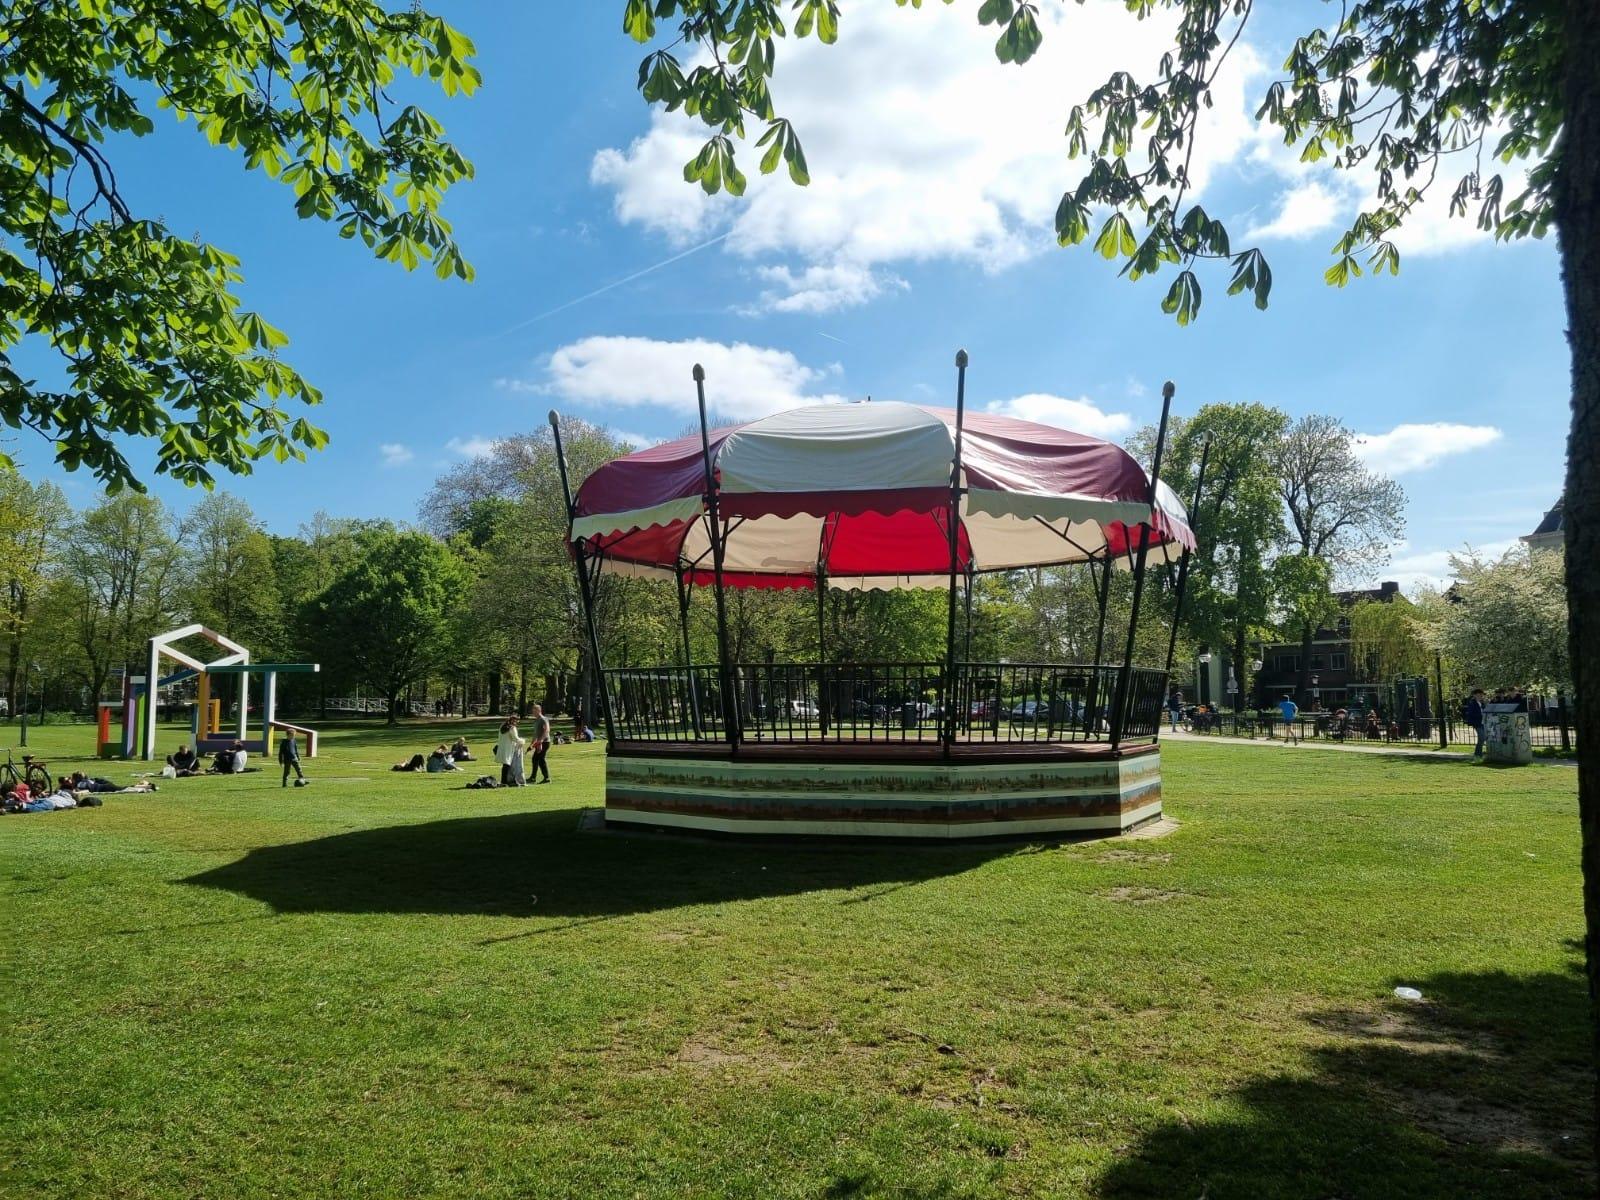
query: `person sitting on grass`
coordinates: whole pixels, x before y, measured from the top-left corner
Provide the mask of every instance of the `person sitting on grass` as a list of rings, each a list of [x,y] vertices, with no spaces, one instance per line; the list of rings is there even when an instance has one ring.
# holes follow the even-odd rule
[[[474,757],[470,752],[468,745],[464,738],[458,737],[450,747],[450,756],[454,762],[461,762],[474,761]]]
[[[423,755],[418,753],[403,761],[394,765],[390,770],[398,772],[415,772],[425,770],[425,760]]]
[[[207,773],[216,774],[234,774],[243,773],[247,768],[249,754],[242,742],[236,741],[214,755],[213,764]]]
[[[460,770],[448,749],[444,744],[440,744],[428,757],[425,768],[427,773],[436,773]]]
[[[176,777],[188,777],[200,774],[199,755],[186,744],[180,746],[178,750],[166,758],[166,763],[174,769]]]

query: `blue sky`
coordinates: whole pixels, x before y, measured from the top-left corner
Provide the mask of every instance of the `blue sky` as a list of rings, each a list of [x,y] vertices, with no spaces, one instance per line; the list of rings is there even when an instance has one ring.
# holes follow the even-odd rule
[[[705,361],[715,408],[738,417],[823,397],[951,401],[955,348],[970,350],[969,396],[977,403],[1115,436],[1157,418],[1161,380],[1175,379],[1179,413],[1211,401],[1266,401],[1294,414],[1328,410],[1373,439],[1373,463],[1395,471],[1410,496],[1407,537],[1382,577],[1436,578],[1463,543],[1496,549],[1532,527],[1560,490],[1569,385],[1554,244],[1500,246],[1445,217],[1443,195],[1402,243],[1402,274],[1336,291],[1322,284],[1328,248],[1357,193],[1329,174],[1302,169],[1255,132],[1248,117],[1287,27],[1263,23],[1237,58],[1200,153],[1201,201],[1242,236],[1257,230],[1277,280],[1267,313],[1225,296],[1226,276],[1209,275],[1201,321],[1182,330],[1160,312],[1161,278],[1130,286],[1088,250],[1056,250],[1048,220],[1072,171],[1059,133],[1068,106],[1112,66],[1148,62],[1160,31],[1101,4],[1045,6],[1046,48],[1024,69],[995,64],[973,0],[915,11],[880,0],[847,2],[839,45],[782,50],[776,96],[804,138],[814,184],[755,179],[744,201],[705,201],[677,173],[699,139],[677,119],[650,113],[633,89],[640,50],[620,32],[620,0],[580,5],[444,4],[440,10],[477,42],[485,85],[473,99],[426,101],[475,164],[478,178],[452,192],[445,210],[479,275],[471,286],[377,262],[328,226],[296,220],[287,191],[159,116],[158,133],[120,151],[119,178],[132,205],[243,256],[246,302],[291,335],[288,355],[327,395],[315,418],[333,435],[326,452],[223,485],[248,500],[271,529],[289,533],[315,512],[410,519],[434,476],[491,438],[536,427],[552,405],[644,440],[677,435],[691,420],[691,362]],[[576,304],[571,301],[681,254],[682,258]],[[161,483],[157,492],[183,506],[196,497]],[[68,489],[79,504],[93,497],[86,476]],[[47,461],[41,448],[20,444],[26,463]]]

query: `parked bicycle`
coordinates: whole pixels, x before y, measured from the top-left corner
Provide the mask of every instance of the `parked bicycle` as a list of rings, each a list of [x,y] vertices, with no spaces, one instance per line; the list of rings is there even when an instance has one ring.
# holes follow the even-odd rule
[[[7,748],[5,762],[0,765],[0,785],[11,784],[24,784],[34,796],[48,795],[52,789],[52,781],[48,768],[48,762],[27,754],[23,754],[20,765],[13,759],[11,751]]]

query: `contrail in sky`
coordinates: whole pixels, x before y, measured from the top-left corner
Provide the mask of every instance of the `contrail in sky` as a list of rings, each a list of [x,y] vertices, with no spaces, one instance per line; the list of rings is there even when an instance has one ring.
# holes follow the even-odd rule
[[[732,230],[689,248],[675,255],[621,278],[520,322],[504,330],[500,336],[504,336],[545,319],[679,261],[723,241],[731,235]]]

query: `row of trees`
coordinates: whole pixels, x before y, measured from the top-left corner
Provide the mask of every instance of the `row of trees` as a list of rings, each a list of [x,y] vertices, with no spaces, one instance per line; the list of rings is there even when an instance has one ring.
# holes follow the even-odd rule
[[[397,713],[402,700],[466,694],[493,707],[593,701],[596,682],[565,544],[566,516],[552,438],[543,431],[509,438],[439,477],[421,506],[421,529],[319,516],[291,537],[270,535],[242,500],[215,493],[180,515],[149,495],[124,493],[78,513],[54,485],[0,475],[5,601],[0,617],[0,684],[15,706],[27,664],[36,664],[58,703],[80,708],[112,689],[117,669],[141,662],[145,638],[175,624],[199,620],[247,644],[260,659],[320,661],[322,676],[285,682],[285,703],[309,707],[330,694],[376,693]],[[1289,417],[1259,404],[1216,404],[1172,425],[1164,475],[1192,496],[1203,448],[1210,445],[1205,484],[1194,519],[1200,535],[1177,660],[1203,645],[1231,647],[1238,663],[1257,639],[1308,638],[1334,614],[1334,581],[1379,560],[1401,528],[1402,491],[1361,464],[1352,435],[1329,416]],[[728,596],[730,647],[735,660],[939,661],[947,623],[942,593],[831,593],[820,611],[812,593],[749,591]],[[970,622],[959,629],[960,651],[979,661],[1089,661],[1095,653],[1097,598],[1093,573],[1077,565],[980,576]],[[1496,680],[1536,683],[1495,664],[1504,644],[1468,615],[1488,610],[1425,596],[1403,615],[1374,612],[1355,621],[1390,670],[1434,648]],[[679,662],[685,653],[676,592],[668,583],[604,576],[595,585],[603,657],[612,665]],[[1496,622],[1544,609],[1560,588],[1523,564],[1491,567],[1467,560],[1457,595],[1494,597]],[[1137,637],[1140,662],[1164,661],[1174,598],[1174,571],[1152,572]],[[565,435],[570,469],[577,479],[629,448],[604,429],[571,420]],[[712,662],[716,645],[713,606],[699,594],[690,604],[687,654]],[[1109,593],[1108,628],[1125,629],[1132,579],[1119,571]],[[1131,438],[1134,453],[1149,454],[1153,429]],[[1544,631],[1541,643],[1560,643],[1558,621]],[[1547,603],[1517,606],[1529,587]]]
[[[125,492],[77,513],[52,483],[30,484],[17,474],[0,474],[0,541],[5,545],[3,606],[0,612],[0,685],[14,708],[29,692],[60,707],[83,709],[117,688],[115,672],[142,663],[146,639],[177,624],[200,621],[248,645],[259,660],[315,659],[325,664],[325,675],[313,681],[284,679],[286,704],[311,705],[320,693],[368,686],[392,701],[438,672],[461,637],[458,600],[466,593],[467,565],[451,546],[390,524],[317,517],[294,538],[269,535],[245,503],[224,493],[208,496],[185,514],[175,514],[153,496]]]
[[[1519,546],[1490,561],[1471,553],[1451,557],[1454,581],[1448,589],[1421,589],[1411,603],[1360,602],[1349,612],[1351,653],[1374,683],[1412,676],[1432,677],[1437,663],[1442,667],[1447,694],[1458,697],[1473,687],[1504,688],[1520,687],[1541,695],[1572,695],[1572,667],[1566,634],[1565,555],[1560,549],[1531,551]]]
[[[1217,404],[1204,405],[1191,419],[1174,419],[1163,475],[1187,500],[1194,497],[1201,457],[1209,446],[1204,483],[1193,517],[1201,542],[1192,568],[1186,622],[1191,637],[1209,646],[1228,648],[1235,665],[1249,662],[1248,646],[1258,641],[1297,638],[1302,642],[1299,694],[1310,694],[1310,645],[1317,628],[1330,621],[1337,610],[1335,588],[1381,565],[1404,529],[1405,493],[1398,483],[1365,467],[1354,434],[1335,417],[1315,413],[1295,420],[1265,404]],[[1137,454],[1153,444],[1155,431],[1147,428],[1131,440]],[[1241,691],[1248,695],[1249,681],[1241,679]]]

